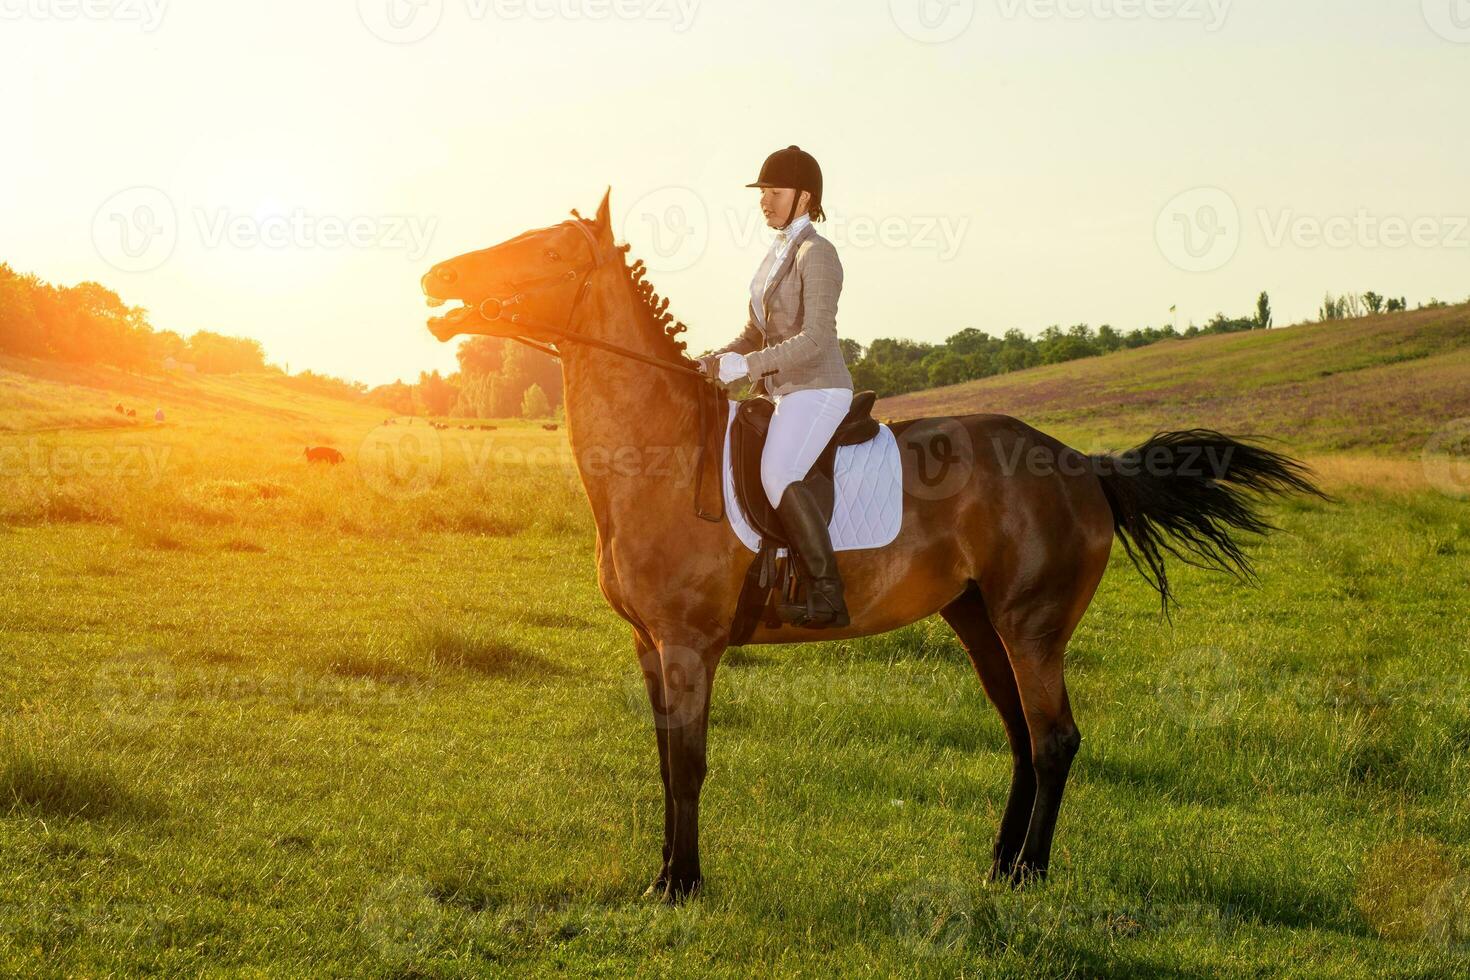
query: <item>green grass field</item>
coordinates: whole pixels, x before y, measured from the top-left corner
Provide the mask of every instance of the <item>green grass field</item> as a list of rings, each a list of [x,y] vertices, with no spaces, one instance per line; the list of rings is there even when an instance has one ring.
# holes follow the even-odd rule
[[[592,524],[561,433],[509,421],[490,433],[380,425],[382,413],[286,390],[264,379],[150,379],[0,360],[0,533],[3,735],[0,739],[0,974],[379,975],[1455,976],[1470,973],[1470,629],[1470,504],[1454,494],[1464,463],[1420,461],[1414,435],[1468,414],[1452,402],[1375,444],[1352,416],[1286,443],[1317,461],[1337,502],[1290,501],[1271,509],[1283,532],[1250,547],[1263,578],[1258,589],[1175,565],[1182,606],[1170,624],[1120,551],[1069,651],[1069,688],[1084,740],[1062,815],[1050,881],[1018,894],[982,882],[1009,775],[1004,733],[957,643],[938,619],[864,641],[731,651],[716,681],[702,824],[705,893],[677,908],[638,899],[656,869],[663,808],[652,729],[626,626],[608,610],[594,583]],[[1008,411],[1074,439],[1134,440],[1154,428],[1147,409],[1085,414],[1081,384],[1031,412],[986,393],[971,409]],[[1239,412],[1294,414],[1290,377],[1235,394]],[[304,444],[338,445],[349,459],[336,469],[306,466]],[[1152,349],[1110,359],[1137,379]],[[116,400],[147,407],[147,422],[116,419]]]

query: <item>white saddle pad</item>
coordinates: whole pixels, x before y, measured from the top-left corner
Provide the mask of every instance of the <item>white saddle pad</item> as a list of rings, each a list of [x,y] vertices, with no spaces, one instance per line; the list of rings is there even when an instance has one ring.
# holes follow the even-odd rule
[[[834,550],[839,551],[877,548],[892,543],[900,530],[902,515],[902,466],[897,441],[888,426],[880,424],[878,436],[866,443],[838,448],[834,465],[835,501],[833,517],[829,527]],[[731,526],[744,545],[753,552],[759,551],[760,537],[750,525],[736,500],[730,449],[730,430],[736,413],[732,404],[725,435],[724,468],[723,476],[725,508]]]

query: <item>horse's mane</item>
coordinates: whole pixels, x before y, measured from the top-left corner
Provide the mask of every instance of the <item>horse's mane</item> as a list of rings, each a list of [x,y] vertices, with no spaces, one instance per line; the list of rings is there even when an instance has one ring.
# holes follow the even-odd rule
[[[678,339],[678,335],[688,330],[687,325],[676,319],[668,311],[669,299],[660,297],[646,276],[647,268],[640,258],[630,266],[624,264],[624,271],[633,290],[634,296],[646,317],[646,323],[655,342],[655,348],[675,362],[690,365],[696,363],[686,355],[687,343]],[[630,248],[630,244],[623,244],[617,249],[626,255]]]

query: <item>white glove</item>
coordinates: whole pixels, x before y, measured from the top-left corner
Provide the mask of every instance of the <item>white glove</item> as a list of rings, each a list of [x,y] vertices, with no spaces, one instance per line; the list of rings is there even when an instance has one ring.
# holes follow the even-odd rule
[[[720,355],[718,359],[718,373],[720,382],[724,384],[730,384],[749,375],[749,369],[746,356],[736,353],[726,353]]]

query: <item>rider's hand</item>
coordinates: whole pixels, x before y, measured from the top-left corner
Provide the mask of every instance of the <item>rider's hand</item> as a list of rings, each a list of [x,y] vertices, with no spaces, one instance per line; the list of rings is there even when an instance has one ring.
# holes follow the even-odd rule
[[[737,353],[726,353],[719,356],[718,363],[718,376],[721,383],[728,385],[748,376],[749,368],[745,356]]]

